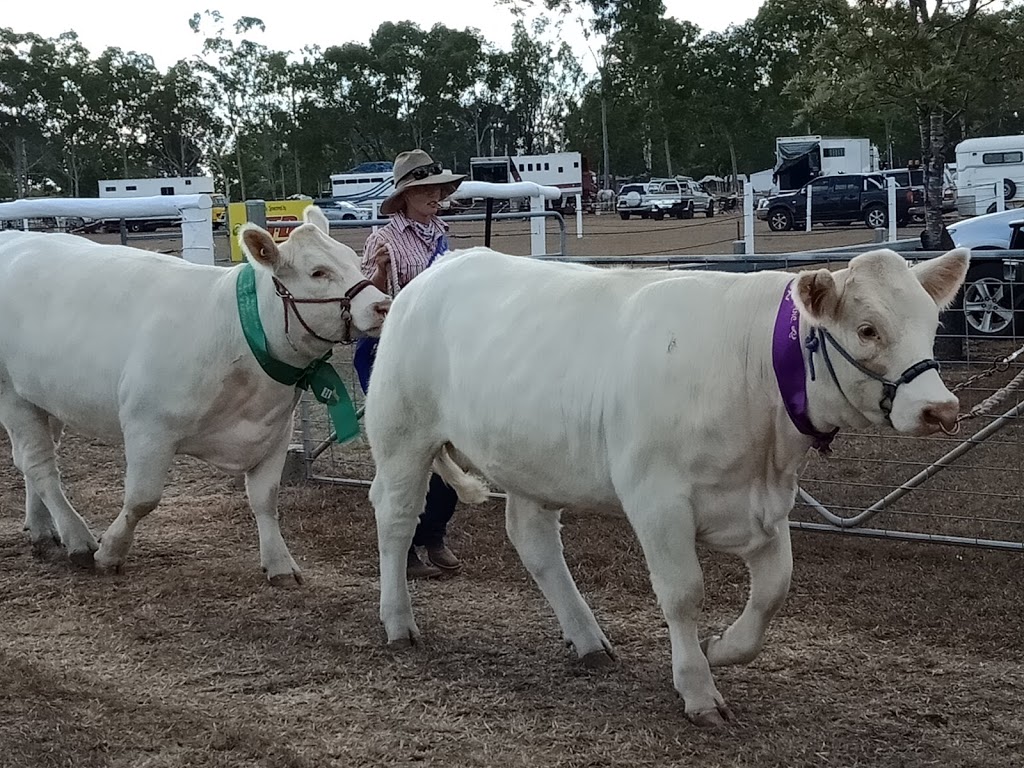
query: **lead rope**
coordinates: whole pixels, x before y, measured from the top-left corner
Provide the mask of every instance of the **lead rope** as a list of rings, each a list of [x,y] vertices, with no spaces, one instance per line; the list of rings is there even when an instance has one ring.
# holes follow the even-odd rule
[[[1010,382],[987,398],[974,406],[971,410],[958,416],[955,430],[951,431],[944,430],[947,434],[956,435],[960,430],[961,422],[981,416],[986,416],[1010,394],[1018,390],[1024,383],[1024,370],[1021,370]],[[987,369],[974,375],[952,388],[951,392],[956,393],[995,373],[1006,371],[1014,360],[1024,353],[1024,345],[1014,352],[1000,359],[993,361]]]
[[[389,247],[389,294],[393,300],[397,295],[400,289],[400,286],[398,278],[397,266],[393,257],[391,256]]]

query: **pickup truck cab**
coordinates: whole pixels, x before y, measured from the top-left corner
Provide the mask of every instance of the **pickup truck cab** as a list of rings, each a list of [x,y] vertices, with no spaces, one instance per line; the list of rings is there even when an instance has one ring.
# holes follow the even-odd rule
[[[806,219],[807,192],[811,193],[811,223],[849,223],[860,220],[871,229],[888,227],[888,193],[885,179],[879,174],[841,174],[830,176],[819,176],[797,190],[767,197],[760,202],[756,212],[757,218],[767,221],[772,231],[785,231],[804,228]],[[904,226],[909,220],[911,207],[915,204],[915,191],[911,188],[897,189],[896,200],[897,225]]]

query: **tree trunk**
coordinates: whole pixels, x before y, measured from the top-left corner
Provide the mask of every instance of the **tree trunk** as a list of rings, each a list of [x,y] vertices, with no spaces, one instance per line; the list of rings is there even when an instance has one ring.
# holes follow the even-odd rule
[[[238,174],[241,202],[247,200],[240,147],[240,133],[236,138],[236,166]]]
[[[730,155],[732,176],[732,181],[731,188],[733,193],[739,193],[738,172],[738,166],[735,145],[731,133],[726,132],[725,136],[728,146]]]
[[[943,117],[941,113],[933,112],[921,116],[922,138],[927,140],[925,151],[925,228],[922,245],[928,250],[940,250],[942,246],[942,183],[944,175],[944,146],[945,142]]]
[[[667,135],[664,138],[664,147],[667,171],[667,177],[672,178],[673,176],[672,162],[670,150],[669,139]]]
[[[27,198],[27,171],[25,159],[25,147],[24,138],[17,134],[14,138],[14,171],[16,190],[16,198]]]
[[[604,188],[611,190],[612,186],[610,171],[608,131],[607,124],[607,101],[605,97],[604,87],[602,78],[601,116],[602,130],[603,169],[604,177]]]

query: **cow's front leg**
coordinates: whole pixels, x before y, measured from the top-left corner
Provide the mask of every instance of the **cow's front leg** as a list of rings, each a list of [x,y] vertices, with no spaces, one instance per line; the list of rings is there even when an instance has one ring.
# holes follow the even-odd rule
[[[776,536],[759,549],[744,558],[750,573],[750,588],[748,600],[740,616],[723,634],[709,637],[702,643],[710,665],[715,666],[747,663],[756,657],[762,647],[765,632],[770,621],[783,604],[789,589],[792,570],[792,558],[789,527],[786,521],[779,524]]]
[[[732,717],[723,697],[716,688],[707,659],[701,648],[698,637],[698,620],[703,598],[703,577],[696,551],[696,535],[692,506],[683,498],[659,498],[658,488],[646,487],[623,502],[646,557],[653,588],[667,622],[670,634],[674,686],[683,699],[686,716],[698,726],[720,726]]]
[[[380,571],[380,617],[385,629],[389,645],[400,647],[414,644],[419,640],[420,634],[413,615],[406,570],[408,554],[427,492],[429,480],[430,455],[403,451],[381,455],[378,459],[377,470],[370,489],[370,499],[374,508],[377,528]]]
[[[506,508],[506,531],[526,568],[554,610],[566,641],[572,645],[585,666],[597,668],[610,665],[615,660],[611,645],[600,628],[591,610],[580,593],[565,561],[560,533],[559,511],[543,508],[534,502],[509,493]]]
[[[261,566],[271,585],[278,587],[288,587],[302,584],[301,570],[292,557],[280,531],[278,505],[281,477],[287,457],[287,450],[291,433],[291,419],[277,445],[266,455],[264,459],[245,475],[247,493],[257,524],[259,539]]]
[[[94,558],[98,570],[107,573],[120,573],[129,552],[138,523],[158,506],[176,450],[172,444],[158,442],[162,429],[155,425],[140,425],[125,431],[125,444],[126,466],[124,499],[122,510],[101,537],[100,546]]]

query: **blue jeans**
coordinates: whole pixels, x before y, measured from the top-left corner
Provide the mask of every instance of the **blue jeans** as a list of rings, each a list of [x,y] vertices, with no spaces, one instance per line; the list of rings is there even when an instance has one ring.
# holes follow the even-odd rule
[[[423,511],[420,515],[413,541],[413,546],[433,547],[443,545],[448,523],[453,516],[457,500],[457,494],[437,473],[432,473]],[[378,339],[365,337],[357,340],[352,364],[357,372],[362,390],[367,393],[377,346]]]

